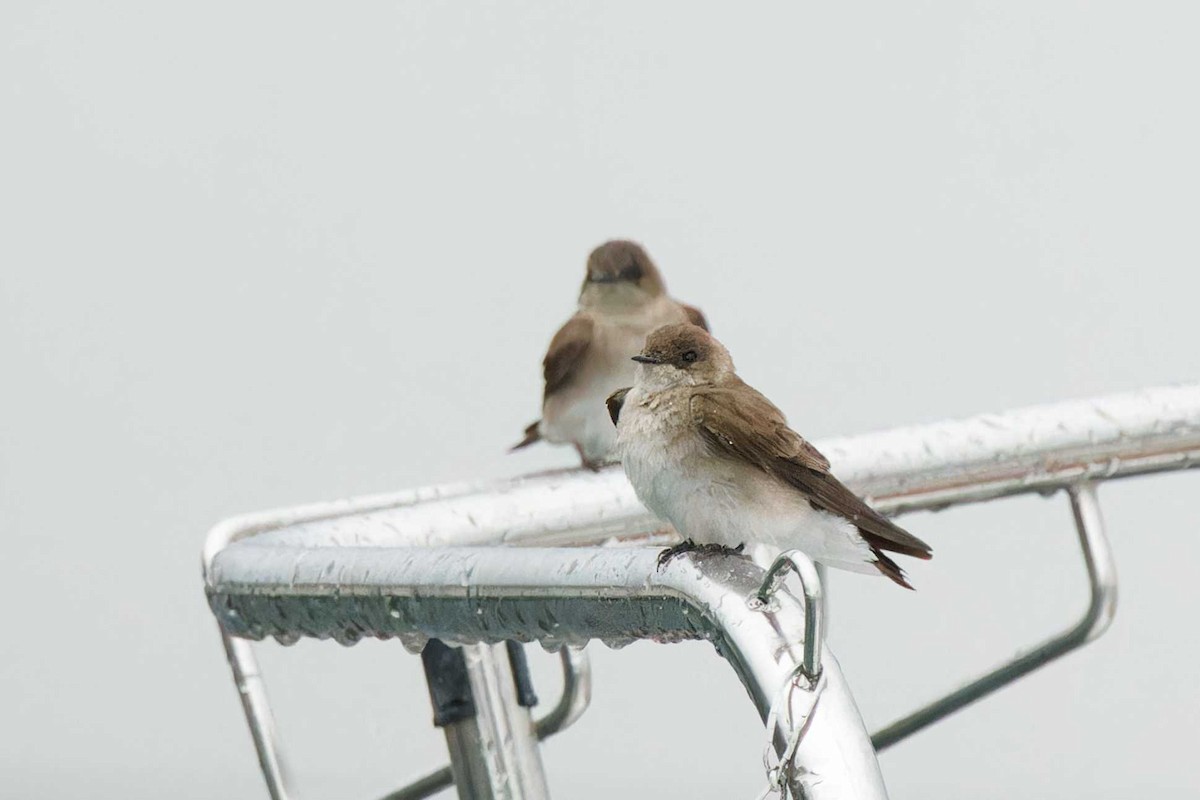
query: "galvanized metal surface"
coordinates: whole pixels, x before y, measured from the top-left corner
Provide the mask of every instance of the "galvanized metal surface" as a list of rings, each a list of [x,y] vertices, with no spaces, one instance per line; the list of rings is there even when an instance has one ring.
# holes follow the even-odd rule
[[[1150,389],[1095,399],[1052,404],[967,419],[816,442],[839,476],[883,511],[895,513],[977,501],[1011,494],[1064,488],[1085,479],[1097,481],[1200,465],[1200,385]],[[406,546],[504,544],[549,546],[599,544],[618,538],[642,540],[663,526],[641,506],[619,468],[594,473],[578,470],[561,471],[486,484],[446,486],[243,516],[225,521],[212,530],[205,549],[205,565],[230,542],[250,537],[262,544],[308,546]]]
[[[551,648],[600,638],[617,647],[639,638],[661,641],[709,639],[737,672],[764,720],[784,683],[791,680],[804,658],[805,614],[803,603],[784,590],[775,594],[767,608],[755,609],[753,601],[765,578],[763,571],[745,559],[683,555],[658,571],[655,548],[562,549],[462,548],[303,548],[259,546],[250,541],[228,547],[214,558],[210,575],[210,602],[222,625],[239,637],[275,637],[287,642],[306,635],[352,643],[363,635],[394,636],[415,651],[430,637],[460,643],[536,640]],[[797,752],[796,793],[807,798],[886,797],[873,749],[835,660],[825,649],[822,659],[824,681],[820,711],[812,720]],[[795,691],[793,719],[804,719],[810,699]]]

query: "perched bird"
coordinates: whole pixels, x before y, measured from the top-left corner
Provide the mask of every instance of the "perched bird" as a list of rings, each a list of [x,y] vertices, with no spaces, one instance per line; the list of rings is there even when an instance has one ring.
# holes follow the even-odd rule
[[[853,571],[882,574],[906,588],[912,588],[888,552],[929,560],[931,548],[875,511],[830,473],[828,459],[788,426],[782,411],[738,377],[728,350],[704,330],[686,323],[659,328],[648,336],[644,348],[633,360],[639,362],[633,386],[616,392],[606,401],[618,434],[617,453],[640,500],[685,537],[685,542],[662,552],[660,565],[679,553],[690,550],[740,552],[745,545],[763,545],[776,551],[797,547],[819,563]]]
[[[635,365],[630,359],[641,350],[647,333],[666,324],[688,322],[708,330],[706,320],[699,310],[670,298],[658,269],[642,247],[632,241],[614,240],[600,245],[588,256],[586,276],[579,297],[579,310],[554,336],[543,362],[544,384],[542,418],[527,427],[523,439],[510,449],[521,449],[541,439],[554,443],[569,443],[575,447],[585,467],[595,470],[608,461],[617,436],[605,410],[605,399],[615,390],[632,382]]]

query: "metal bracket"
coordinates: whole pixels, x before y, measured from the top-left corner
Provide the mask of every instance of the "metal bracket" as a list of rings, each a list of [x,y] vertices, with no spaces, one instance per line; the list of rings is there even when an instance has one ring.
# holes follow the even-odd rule
[[[774,596],[782,586],[789,572],[794,571],[800,580],[804,598],[804,642],[801,662],[781,687],[766,720],[767,738],[763,759],[768,787],[759,800],[777,792],[782,800],[803,796],[791,791],[798,783],[795,761],[796,754],[815,712],[823,688],[821,654],[824,644],[824,618],[825,608],[822,576],[819,567],[800,550],[790,550],[779,555],[768,569],[758,589],[748,602],[752,610],[771,611]],[[801,678],[805,681],[805,698],[793,709],[793,695]],[[778,758],[772,757],[777,749]]]
[[[824,636],[824,605],[822,583],[818,569],[814,563],[801,551],[793,549],[780,554],[767,571],[760,587],[750,602],[755,610],[768,608],[773,595],[778,591],[790,571],[794,571],[800,580],[805,601],[805,632],[802,671],[805,677],[813,684],[817,683],[821,670],[820,659]]]
[[[872,742],[878,752],[884,749],[1100,636],[1107,630],[1115,614],[1117,598],[1117,578],[1112,551],[1107,540],[1094,483],[1083,482],[1068,489],[1076,527],[1089,578],[1090,594],[1088,607],[1078,622],[1062,633],[1045,641],[1031,650],[944,697],[891,724],[872,735]]]

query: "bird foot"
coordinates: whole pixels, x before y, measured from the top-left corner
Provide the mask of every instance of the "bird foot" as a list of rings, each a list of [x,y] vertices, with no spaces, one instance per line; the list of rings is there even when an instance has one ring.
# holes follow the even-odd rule
[[[598,472],[605,467],[617,464],[619,461],[609,458],[605,458],[591,459],[586,456],[582,448],[576,445],[576,450],[580,458],[582,467],[592,472]]]
[[[713,543],[698,544],[691,539],[687,539],[680,543],[663,550],[657,558],[657,569],[660,570],[675,557],[684,553],[692,552],[707,555],[741,555],[745,547],[744,543],[734,547]]]

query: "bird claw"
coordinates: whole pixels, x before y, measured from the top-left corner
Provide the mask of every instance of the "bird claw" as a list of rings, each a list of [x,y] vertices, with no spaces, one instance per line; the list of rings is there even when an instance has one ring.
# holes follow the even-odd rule
[[[690,552],[706,555],[741,555],[745,547],[744,543],[734,547],[713,543],[698,544],[691,539],[687,539],[680,543],[664,549],[659,555],[657,561],[657,570],[661,571],[665,565],[678,555]]]
[[[657,559],[657,568],[660,572],[664,566],[672,559],[681,554],[695,550],[698,546],[691,538],[684,541],[663,550],[659,555]]]

